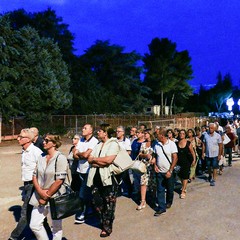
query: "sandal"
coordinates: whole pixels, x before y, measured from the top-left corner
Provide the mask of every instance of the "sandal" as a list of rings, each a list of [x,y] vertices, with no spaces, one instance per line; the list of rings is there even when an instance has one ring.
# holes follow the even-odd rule
[[[100,232],[100,237],[104,238],[109,236],[111,234],[108,233],[104,230],[102,230],[101,234]]]
[[[145,208],[146,206],[146,201],[144,200],[142,200],[140,204],[140,205],[137,206],[136,210],[141,210]]]
[[[183,191],[182,191],[181,195],[180,193],[180,198],[183,199],[186,197],[186,190],[185,190]]]

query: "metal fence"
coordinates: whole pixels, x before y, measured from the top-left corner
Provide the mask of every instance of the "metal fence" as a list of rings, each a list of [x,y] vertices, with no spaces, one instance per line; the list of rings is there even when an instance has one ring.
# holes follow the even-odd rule
[[[108,123],[114,128],[121,125],[127,128],[134,126],[138,126],[140,123],[144,123],[149,128],[154,128],[156,125],[164,127],[175,128],[175,127],[188,129],[189,128],[193,128],[196,126],[200,126],[204,125],[208,118],[204,117],[196,116],[188,114],[188,116],[180,115],[172,116],[161,118],[157,116],[145,115],[124,115],[52,115],[50,121],[46,121],[39,126],[40,133],[45,133],[44,130],[48,128],[55,128],[62,129],[67,135],[71,135],[80,132],[82,126],[86,123],[92,124],[94,128],[98,127],[102,123]],[[0,134],[0,141],[3,140],[15,139],[19,133],[22,128],[28,127],[25,118],[13,118],[9,121],[1,124],[2,127],[0,132],[2,136]]]

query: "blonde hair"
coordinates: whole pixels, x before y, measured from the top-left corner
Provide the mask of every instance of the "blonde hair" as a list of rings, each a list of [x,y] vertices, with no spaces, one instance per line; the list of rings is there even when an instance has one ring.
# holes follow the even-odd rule
[[[26,129],[22,129],[20,134],[23,133],[24,133],[24,135],[32,141],[33,141],[35,136],[34,135],[33,130],[32,132],[30,128],[24,128]]]
[[[56,135],[48,133],[48,134],[45,135],[45,137],[48,137],[55,145],[56,143],[56,149],[58,149],[62,144],[61,137],[58,135]]]

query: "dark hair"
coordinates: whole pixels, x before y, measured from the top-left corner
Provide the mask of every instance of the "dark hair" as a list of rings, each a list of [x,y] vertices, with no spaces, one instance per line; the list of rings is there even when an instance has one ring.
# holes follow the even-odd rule
[[[109,138],[110,138],[115,136],[115,132],[114,129],[109,125],[111,124],[103,123],[100,125],[100,129],[105,132],[107,133],[108,137]]]

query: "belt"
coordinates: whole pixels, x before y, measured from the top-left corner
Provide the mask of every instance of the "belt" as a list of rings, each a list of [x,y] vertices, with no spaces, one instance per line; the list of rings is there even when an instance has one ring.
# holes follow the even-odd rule
[[[26,185],[33,184],[33,181],[24,181],[24,187]]]

